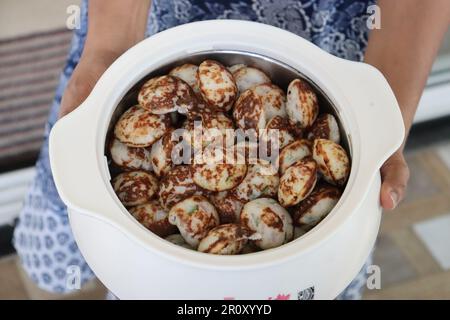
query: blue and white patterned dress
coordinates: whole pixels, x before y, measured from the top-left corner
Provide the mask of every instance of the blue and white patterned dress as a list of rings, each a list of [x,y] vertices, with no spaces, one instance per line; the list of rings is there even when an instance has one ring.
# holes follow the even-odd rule
[[[366,25],[367,9],[375,0],[238,0],[154,0],[149,15],[147,34],[149,36],[163,30],[188,22],[213,19],[236,19],[256,21],[276,26],[293,32],[311,41],[325,50],[342,58],[359,61],[363,59],[364,50],[367,44],[368,32]],[[81,56],[87,32],[87,3],[83,1],[81,11],[81,28],[74,31],[71,48],[55,96],[46,127],[46,136],[36,167],[36,174],[26,198],[14,236],[14,244],[25,270],[39,287],[48,291],[64,293],[70,291],[66,285],[66,271],[69,266],[79,266],[81,271],[81,284],[91,279],[95,276],[84,260],[77,247],[72,235],[65,206],[59,197],[54,184],[49,162],[48,145],[48,134],[56,121],[63,91],[70,77]],[[362,272],[343,293],[340,298],[358,298],[366,280]]]

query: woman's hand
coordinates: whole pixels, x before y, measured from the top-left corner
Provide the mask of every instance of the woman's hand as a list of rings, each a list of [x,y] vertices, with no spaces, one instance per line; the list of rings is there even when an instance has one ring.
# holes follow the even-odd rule
[[[151,0],[91,0],[89,3],[88,32],[84,49],[81,58],[70,79],[62,98],[59,116],[62,117],[77,108],[87,97],[104,71],[125,51],[144,38],[146,28],[148,12],[151,4]]]
[[[406,133],[408,133],[413,121],[415,113],[433,62],[449,25],[450,9],[450,2],[446,0],[425,1],[419,0],[378,0],[377,4],[381,10],[381,29],[370,31],[368,46],[365,55],[365,61],[379,69],[385,76],[394,92],[399,104],[403,117]],[[394,209],[404,197],[409,177],[409,171],[403,155],[403,146],[390,157],[381,168],[382,184],[380,200],[384,209]]]
[[[113,52],[98,50],[84,52],[78,64],[74,70],[65,90],[62,99],[59,113],[59,117],[61,118],[75,109],[85,100],[92,90],[98,80],[103,73],[114,61],[118,55],[117,53]]]
[[[399,150],[390,157],[383,165],[381,169],[382,186],[380,199],[382,207],[385,209],[392,210],[402,201],[405,195],[409,177],[409,169],[404,157],[403,152]]]

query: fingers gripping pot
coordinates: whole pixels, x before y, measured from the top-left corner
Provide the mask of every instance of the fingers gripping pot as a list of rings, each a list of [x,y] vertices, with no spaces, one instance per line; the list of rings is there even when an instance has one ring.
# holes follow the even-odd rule
[[[78,109],[57,122],[50,135],[50,157],[54,179],[60,196],[68,207],[70,221],[76,241],[87,262],[102,282],[119,298],[190,298],[222,299],[229,296],[238,299],[265,299],[282,294],[293,300],[302,295],[302,290],[314,287],[314,298],[333,299],[346,287],[361,268],[372,248],[378,231],[381,213],[379,202],[380,180],[379,167],[402,144],[404,128],[396,100],[384,77],[374,68],[365,64],[345,61],[332,56],[294,34],[264,24],[230,21],[208,21],[188,24],[159,33],[143,41],[125,53],[104,73],[87,99]],[[318,93],[321,110],[334,116],[340,127],[341,144],[348,150],[351,160],[351,169],[347,184],[341,198],[330,214],[308,233],[293,241],[276,248],[265,251],[233,256],[219,256],[193,251],[175,245],[150,232],[130,215],[114,193],[111,184],[105,153],[109,133],[120,114],[136,101],[137,91],[149,78],[168,73],[173,67],[188,63],[196,65],[207,59],[217,60],[226,65],[243,64],[255,67],[267,74],[274,84],[284,89],[295,78],[305,79]]]

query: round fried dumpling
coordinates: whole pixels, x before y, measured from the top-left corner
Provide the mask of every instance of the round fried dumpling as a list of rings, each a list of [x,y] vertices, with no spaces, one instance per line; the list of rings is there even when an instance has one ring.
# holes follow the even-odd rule
[[[270,83],[271,81],[269,77],[262,71],[256,68],[250,67],[241,67],[233,73],[234,78],[239,91],[241,93],[257,85],[265,83]]]
[[[169,210],[172,206],[186,198],[192,196],[192,195],[201,193],[198,187],[194,182],[192,178],[192,172],[190,166],[186,165],[179,165],[172,168],[161,180],[158,194],[160,203],[164,209]]]
[[[176,67],[169,72],[169,75],[177,77],[186,82],[193,90],[198,95],[200,91],[198,85],[198,66],[191,64],[187,63],[180,66]]]
[[[177,228],[173,225],[169,223],[168,218],[168,214],[160,205],[156,200],[152,200],[151,202],[133,207],[128,210],[136,219],[139,222],[148,229],[154,233],[161,237],[165,237],[169,235],[173,234],[177,232]]]
[[[121,173],[112,180],[113,189],[124,206],[133,206],[143,204],[149,202],[152,197],[154,196],[158,189],[158,180],[153,174],[143,171],[132,171]]]
[[[202,98],[209,105],[219,110],[224,111],[230,110],[234,102],[237,97],[238,91],[236,84],[232,75],[223,65],[216,61],[212,60],[205,60],[199,65],[198,72],[198,84]]]
[[[188,114],[188,112],[196,107],[197,100],[192,88],[184,81],[177,77],[169,75],[165,75],[149,79],[140,89],[138,96],[138,101],[140,106],[154,114],[166,114],[176,111],[182,114]]]
[[[169,213],[169,222],[172,224],[177,226],[181,234],[187,243],[196,249],[201,239],[202,240],[207,235],[210,230],[219,224],[219,217],[214,207],[204,196],[195,195],[184,200],[173,206]]]
[[[286,111],[291,122],[299,125],[302,129],[310,127],[316,119],[319,111],[317,95],[306,81],[299,79],[295,79],[289,84],[288,89],[286,107]]]
[[[138,106],[133,106],[122,114],[115,126],[114,133],[116,138],[123,143],[132,147],[147,147],[151,145],[170,130],[170,116],[166,115],[156,115]]]
[[[172,167],[173,164],[172,159],[172,152],[173,148],[178,142],[172,139],[172,132],[166,134],[155,143],[152,146],[150,154],[150,159],[154,173],[159,177],[160,177],[168,173]]]
[[[298,161],[289,167],[281,177],[278,190],[278,200],[283,207],[289,207],[297,204],[308,196],[313,189],[317,181],[317,163],[309,157]]]
[[[150,152],[146,148],[142,148],[130,147],[122,143],[117,139],[113,138],[110,144],[109,152],[112,160],[114,164],[126,170],[139,170],[152,171],[152,165],[150,159]]]
[[[222,112],[210,113],[206,112],[196,116],[192,119],[188,119],[183,125],[185,132],[182,136],[194,146],[199,147],[205,147],[212,143],[226,146],[227,142],[232,143],[234,140],[234,126],[233,121]]]
[[[252,89],[250,89],[243,92],[239,97],[234,106],[233,117],[238,127],[243,130],[250,129],[264,129],[266,125],[266,117],[264,108],[261,97]]]
[[[318,164],[319,170],[325,181],[335,185],[342,186],[346,183],[350,170],[350,160],[345,150],[338,144],[332,141],[324,139],[315,139],[313,147],[313,157]]]
[[[280,116],[274,116],[267,124],[265,130],[262,132],[260,141],[270,150],[279,153],[281,149],[287,145],[295,140],[289,129],[290,126],[287,119],[283,118]],[[278,143],[274,143],[274,139],[278,138]]]
[[[330,114],[321,114],[317,119],[311,127],[307,137],[311,140],[319,139],[325,139],[330,140],[338,144],[340,143],[340,134],[338,125],[336,120],[334,116]]]
[[[306,227],[308,230],[316,225],[326,216],[327,216],[337,203],[341,195],[341,191],[337,187],[324,183],[319,183],[310,195],[296,206],[293,210],[293,217],[295,225]]]
[[[256,85],[253,89],[261,98],[267,121],[271,119],[276,116],[279,116],[285,118],[287,117],[286,108],[286,97],[283,91],[277,86],[271,83],[264,83],[262,84]]]
[[[181,234],[177,233],[178,234],[173,234],[166,237],[165,240],[166,240],[176,245],[189,249],[193,250],[194,248],[188,244],[186,242],[182,236]]]
[[[293,164],[299,160],[303,159],[312,155],[312,143],[305,139],[299,139],[289,144],[282,149],[279,156],[279,169],[281,174],[284,174],[287,169]]]
[[[269,160],[260,150],[260,145],[256,142],[242,140],[238,142],[234,145],[234,150],[235,150],[238,163],[256,164],[261,159],[266,161]]]
[[[206,253],[224,255],[232,255],[239,254],[247,242],[248,230],[243,229],[239,224],[223,224],[216,227],[210,230],[206,236],[200,242],[198,247],[198,251]]]
[[[278,189],[279,181],[278,173],[269,161],[260,160],[255,164],[248,165],[247,173],[244,179],[233,191],[237,198],[245,202],[262,197],[276,197]]]
[[[273,199],[269,198],[260,198],[251,201],[246,204],[242,210],[241,215],[241,224],[246,228],[254,232],[260,236],[260,239],[255,241],[255,244],[262,249],[267,249],[277,247],[292,240],[293,234],[293,228],[292,219],[289,213]]]
[[[228,157],[226,150],[221,148],[207,150],[203,155],[203,159],[204,163],[200,164],[194,164],[193,169],[194,167],[193,180],[197,185],[204,189],[215,192],[228,190],[234,188],[242,181],[246,174],[247,168],[246,164],[244,163],[237,162],[235,157]]]
[[[216,209],[219,215],[220,221],[221,224],[226,223],[233,223],[239,221],[240,214],[242,209],[244,205],[244,202],[238,199],[233,192],[229,191],[223,191],[214,193],[209,197],[212,203]]]

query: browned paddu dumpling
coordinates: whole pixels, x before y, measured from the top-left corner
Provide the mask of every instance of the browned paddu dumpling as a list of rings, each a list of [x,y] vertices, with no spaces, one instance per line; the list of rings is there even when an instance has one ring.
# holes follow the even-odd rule
[[[194,250],[194,248],[188,244],[186,242],[182,236],[181,234],[177,233],[178,234],[173,234],[166,237],[164,239],[174,244],[185,248],[188,249]]]
[[[169,75],[165,75],[149,79],[140,89],[138,96],[138,101],[140,106],[154,114],[166,114],[176,111],[182,114],[187,114],[196,107],[197,101],[195,94],[190,86],[184,81],[177,77]]]
[[[164,210],[156,200],[152,200],[151,202],[133,207],[128,210],[136,219],[139,222],[148,229],[154,233],[161,237],[165,237],[169,235],[173,234],[177,232],[177,228],[173,225],[169,223],[168,218],[168,212]]]
[[[247,173],[244,179],[233,191],[237,198],[245,202],[262,197],[276,197],[279,183],[279,177],[277,171],[271,163],[263,160],[258,160],[257,164],[252,164],[248,165]]]
[[[316,119],[319,111],[317,95],[306,81],[299,79],[295,79],[290,83],[288,87],[286,107],[286,111],[291,122],[299,125],[302,129],[310,127]]]
[[[138,106],[133,106],[124,113],[121,116],[115,126],[114,133],[116,138],[123,143],[132,147],[147,147],[151,145],[170,130],[171,124],[170,115],[159,115],[153,114],[146,110]]]
[[[152,171],[152,165],[150,159],[150,151],[146,148],[134,147],[130,147],[120,142],[117,138],[113,138],[110,144],[109,152],[112,160],[114,164],[126,170],[139,170]]]
[[[172,168],[161,180],[158,194],[159,200],[162,206],[165,210],[169,210],[172,206],[186,198],[192,196],[192,195],[201,193],[198,187],[194,182],[192,178],[192,172],[190,166],[186,165],[179,165]]]
[[[243,229],[240,225],[236,224],[222,224],[210,230],[206,236],[200,242],[198,247],[198,251],[206,253],[224,255],[232,255],[239,254],[247,242],[249,234],[248,230]]]
[[[337,122],[334,116],[330,114],[321,114],[314,123],[310,129],[307,137],[311,140],[319,139],[319,138],[323,139],[327,139],[332,141],[338,144],[340,143],[340,136],[339,127]]]
[[[196,116],[192,119],[188,119],[183,125],[183,129],[187,131],[183,135],[192,145],[199,148],[208,146],[210,143],[219,144],[226,147],[227,141],[234,142],[234,125],[232,120],[222,112],[218,112],[210,113],[206,112]]]
[[[312,144],[309,140],[303,139],[299,139],[289,144],[282,149],[279,156],[279,163],[278,161],[280,173],[282,174],[293,164],[299,160],[303,159],[307,157],[312,156]]]
[[[265,83],[254,86],[253,89],[261,98],[267,121],[271,119],[276,116],[279,116],[283,118],[287,118],[286,107],[286,96],[282,89],[275,85],[271,83]]]
[[[242,209],[244,205],[244,202],[238,199],[235,194],[231,191],[222,191],[215,193],[211,194],[209,198],[216,209],[219,215],[220,221],[221,224],[238,222],[240,215]]]
[[[196,195],[185,199],[174,206],[172,208],[169,213],[169,222],[172,224],[177,226],[181,234],[187,243],[196,249],[201,240],[207,235],[210,230],[219,224],[219,217],[214,207],[205,197]]]
[[[341,195],[341,191],[337,187],[324,183],[319,183],[310,195],[295,207],[293,209],[293,215],[294,223],[299,226],[303,226],[309,229],[318,224],[323,218],[327,216],[337,203]]]
[[[246,174],[247,170],[247,165],[244,163],[238,163],[236,158],[227,158],[227,151],[221,148],[217,148],[215,149],[207,150],[203,155],[204,163],[192,165],[194,169],[193,178],[194,182],[200,187],[207,190],[215,192],[229,190],[237,186],[242,181]]]
[[[172,132],[169,132],[152,145],[152,146],[149,158],[151,162],[154,173],[159,177],[163,176],[169,172],[173,165],[172,157],[172,153],[174,146],[179,142],[172,139]]]
[[[318,168],[325,181],[338,186],[343,186],[347,181],[350,170],[350,161],[345,149],[338,144],[330,140],[322,139],[315,139],[313,147],[313,157],[318,164]]]
[[[290,132],[290,126],[287,119],[280,116],[274,116],[267,124],[265,130],[262,131],[260,142],[266,145],[268,149],[279,153],[281,149],[295,140],[294,136]],[[278,143],[274,143],[274,139],[278,138]]]
[[[228,70],[228,69],[218,62],[213,60],[205,60],[199,65],[198,74],[198,83],[201,95],[203,99],[207,104],[216,109],[222,111],[226,111],[230,110],[238,94],[238,90],[232,74]]]
[[[158,190],[158,180],[153,174],[143,171],[132,171],[121,173],[112,180],[113,189],[122,203],[126,206],[135,206],[149,202]]]
[[[264,157],[263,152],[260,152],[260,145],[256,142],[246,141],[242,140],[244,141],[240,141],[234,145],[234,150],[235,150],[238,163],[256,164],[260,160],[258,159],[269,160]]]
[[[293,225],[291,216],[280,204],[273,199],[269,198],[260,198],[249,202],[245,205],[241,213],[241,224],[246,228],[256,233],[254,235],[259,235],[259,239],[254,242],[262,250],[277,247],[292,240],[293,236]]]
[[[239,91],[241,93],[257,85],[265,83],[270,83],[271,81],[269,77],[265,73],[259,69],[251,67],[241,67],[233,73],[234,78]]]
[[[264,129],[266,125],[266,117],[264,108],[263,103],[261,98],[252,88],[243,92],[239,97],[234,106],[233,117],[238,127],[243,130],[250,129],[256,129],[254,130]]]
[[[289,207],[297,204],[304,199],[311,193],[317,181],[317,163],[310,158],[303,159],[296,162],[285,171],[280,180],[278,191],[278,200],[283,207]]]
[[[187,83],[193,90],[198,95],[200,91],[198,85],[198,66],[191,64],[187,63],[180,66],[176,67],[169,72],[169,75],[177,77],[181,79]]]

